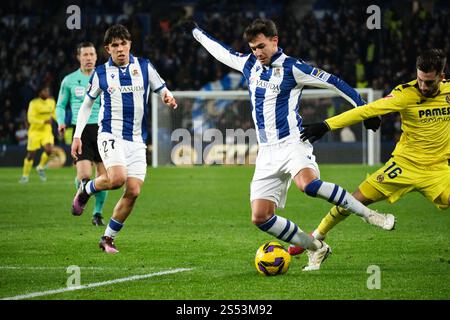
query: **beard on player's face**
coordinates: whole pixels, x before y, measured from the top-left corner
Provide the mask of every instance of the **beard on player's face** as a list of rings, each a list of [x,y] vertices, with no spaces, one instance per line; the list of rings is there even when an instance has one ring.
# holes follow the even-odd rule
[[[421,88],[421,92],[423,96],[428,97],[432,97],[437,91],[437,86],[432,86],[434,87],[428,87],[427,89],[423,90]]]
[[[431,97],[435,95],[438,90],[438,86],[439,82],[436,82],[431,85],[428,85],[426,88],[424,87],[421,88],[419,85],[419,89],[422,95],[426,97]]]
[[[443,75],[438,73],[434,71],[430,72],[424,72],[418,69],[417,72],[417,78],[418,88],[421,94],[425,97],[432,97],[438,92],[440,83],[443,78]]]

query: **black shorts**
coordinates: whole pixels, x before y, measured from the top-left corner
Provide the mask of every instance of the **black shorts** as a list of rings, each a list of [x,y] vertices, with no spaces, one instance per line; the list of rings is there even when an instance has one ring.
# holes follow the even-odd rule
[[[103,162],[98,151],[97,142],[98,128],[98,124],[87,124],[84,129],[81,137],[82,145],[82,154],[78,156],[78,160],[75,160],[75,164],[78,161],[87,160],[92,161],[98,163]],[[73,133],[76,131],[74,127]]]

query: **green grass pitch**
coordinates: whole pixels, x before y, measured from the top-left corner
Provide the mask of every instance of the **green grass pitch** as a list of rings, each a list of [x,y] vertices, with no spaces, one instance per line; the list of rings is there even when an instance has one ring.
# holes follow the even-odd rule
[[[352,216],[332,230],[327,240],[334,252],[319,271],[306,273],[301,271],[307,260],[306,255],[293,257],[289,271],[283,276],[265,277],[258,274],[254,266],[254,255],[259,245],[273,238],[254,227],[250,220],[249,189],[254,167],[235,167],[149,168],[146,182],[134,210],[116,239],[116,244],[121,253],[114,256],[102,253],[97,243],[105,228],[91,226],[92,198],[82,216],[74,217],[70,212],[72,198],[75,192],[73,181],[75,170],[70,168],[48,170],[48,182],[41,184],[35,171],[31,173],[29,185],[21,185],[17,183],[21,173],[21,168],[0,168],[0,298],[64,288],[70,275],[65,268],[71,265],[81,266],[81,285],[181,268],[193,268],[188,271],[38,297],[34,299],[136,299],[163,300],[182,299],[293,300],[316,299],[450,299],[450,250],[449,242],[450,220],[449,211],[440,211],[418,193],[409,194],[395,204],[380,203],[372,206],[380,211],[391,212],[397,216],[396,231],[387,232],[367,224],[357,217]],[[285,210],[278,213],[296,222],[304,230],[309,232],[316,226],[330,207],[326,201],[308,198],[291,185]],[[352,192],[364,177],[376,169],[357,165],[321,165],[321,179],[339,184]],[[369,269],[372,264],[380,268],[380,289],[368,289]],[[110,191],[105,207],[104,216],[108,219],[122,191]]]

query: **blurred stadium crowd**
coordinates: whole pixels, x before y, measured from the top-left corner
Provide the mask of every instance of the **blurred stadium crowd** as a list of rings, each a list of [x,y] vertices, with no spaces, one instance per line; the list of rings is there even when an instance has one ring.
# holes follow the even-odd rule
[[[101,1],[78,1],[77,5],[81,8],[82,30],[70,30],[66,27],[68,0],[58,2],[26,0],[18,2],[7,0],[0,7],[0,65],[3,73],[0,79],[0,144],[26,144],[26,111],[30,100],[36,96],[36,89],[43,83],[49,84],[56,100],[61,80],[64,76],[78,68],[75,52],[76,45],[81,41],[91,41],[97,46],[98,64],[104,62],[107,58],[102,46],[103,35],[109,25],[119,22],[127,26],[133,35],[132,51],[134,55],[149,57],[171,90],[198,90],[207,83],[219,79],[231,70],[218,62],[176,28],[176,23],[183,17],[192,15],[203,29],[238,51],[248,52],[249,48],[242,38],[242,34],[247,24],[257,17],[272,18],[278,24],[280,40],[279,44],[288,55],[298,57],[342,78],[352,86],[361,88],[368,87],[388,92],[397,84],[406,82],[415,78],[415,57],[421,49],[432,47],[439,47],[450,53],[450,10],[448,1],[381,1],[297,1],[256,0],[252,1],[221,0],[177,1],[121,1],[117,0]],[[399,115],[389,115],[383,120],[382,141],[394,141],[400,132]],[[380,30],[369,30],[365,24],[369,14],[365,11],[370,4],[378,4],[382,10],[382,26]],[[239,117],[236,112],[229,120],[234,128]]]

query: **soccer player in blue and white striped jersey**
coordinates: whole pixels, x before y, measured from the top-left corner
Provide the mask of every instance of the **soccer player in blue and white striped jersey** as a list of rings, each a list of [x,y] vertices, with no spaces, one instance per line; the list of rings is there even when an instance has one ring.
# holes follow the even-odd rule
[[[82,150],[81,135],[88,121],[92,106],[97,97],[101,95],[101,104],[98,119],[99,130],[97,140],[99,152],[108,173],[80,185],[73,202],[73,213],[80,215],[91,195],[102,190],[108,190],[117,189],[125,185],[125,191],[115,207],[111,218],[99,245],[106,253],[114,253],[118,252],[113,241],[131,212],[140,191],[145,178],[147,165],[146,160],[147,121],[149,112],[148,101],[150,90],[160,95],[164,103],[173,108],[178,107],[175,99],[149,60],[142,58],[135,57],[130,53],[131,45],[131,36],[128,30],[122,25],[114,25],[107,30],[104,39],[104,46],[110,57],[106,63],[97,67],[89,80],[89,86],[78,114],[77,123],[71,150],[73,156],[76,160]]]
[[[197,26],[193,20],[187,20],[179,24],[186,32],[191,32],[195,39],[212,55],[221,62],[243,74],[248,83],[253,118],[260,148],[256,162],[255,172],[251,185],[250,197],[253,223],[262,230],[288,243],[308,249],[309,264],[304,270],[317,270],[331,251],[328,245],[315,239],[303,231],[292,221],[275,214],[275,208],[284,208],[288,189],[292,180],[300,190],[313,197],[319,197],[360,216],[367,222],[385,229],[392,229],[395,220],[392,215],[380,214],[366,207],[340,186],[320,180],[320,172],[314,157],[312,143],[301,141],[300,134],[303,128],[299,108],[303,86],[309,86],[332,89],[355,107],[365,104],[359,94],[341,79],[324,71],[307,64],[303,61],[286,55],[278,45],[278,33],[274,21],[256,18],[245,30],[244,39],[249,45],[252,53],[248,54],[239,53],[219,42]],[[376,118],[365,123],[374,130],[379,127],[380,119]]]

